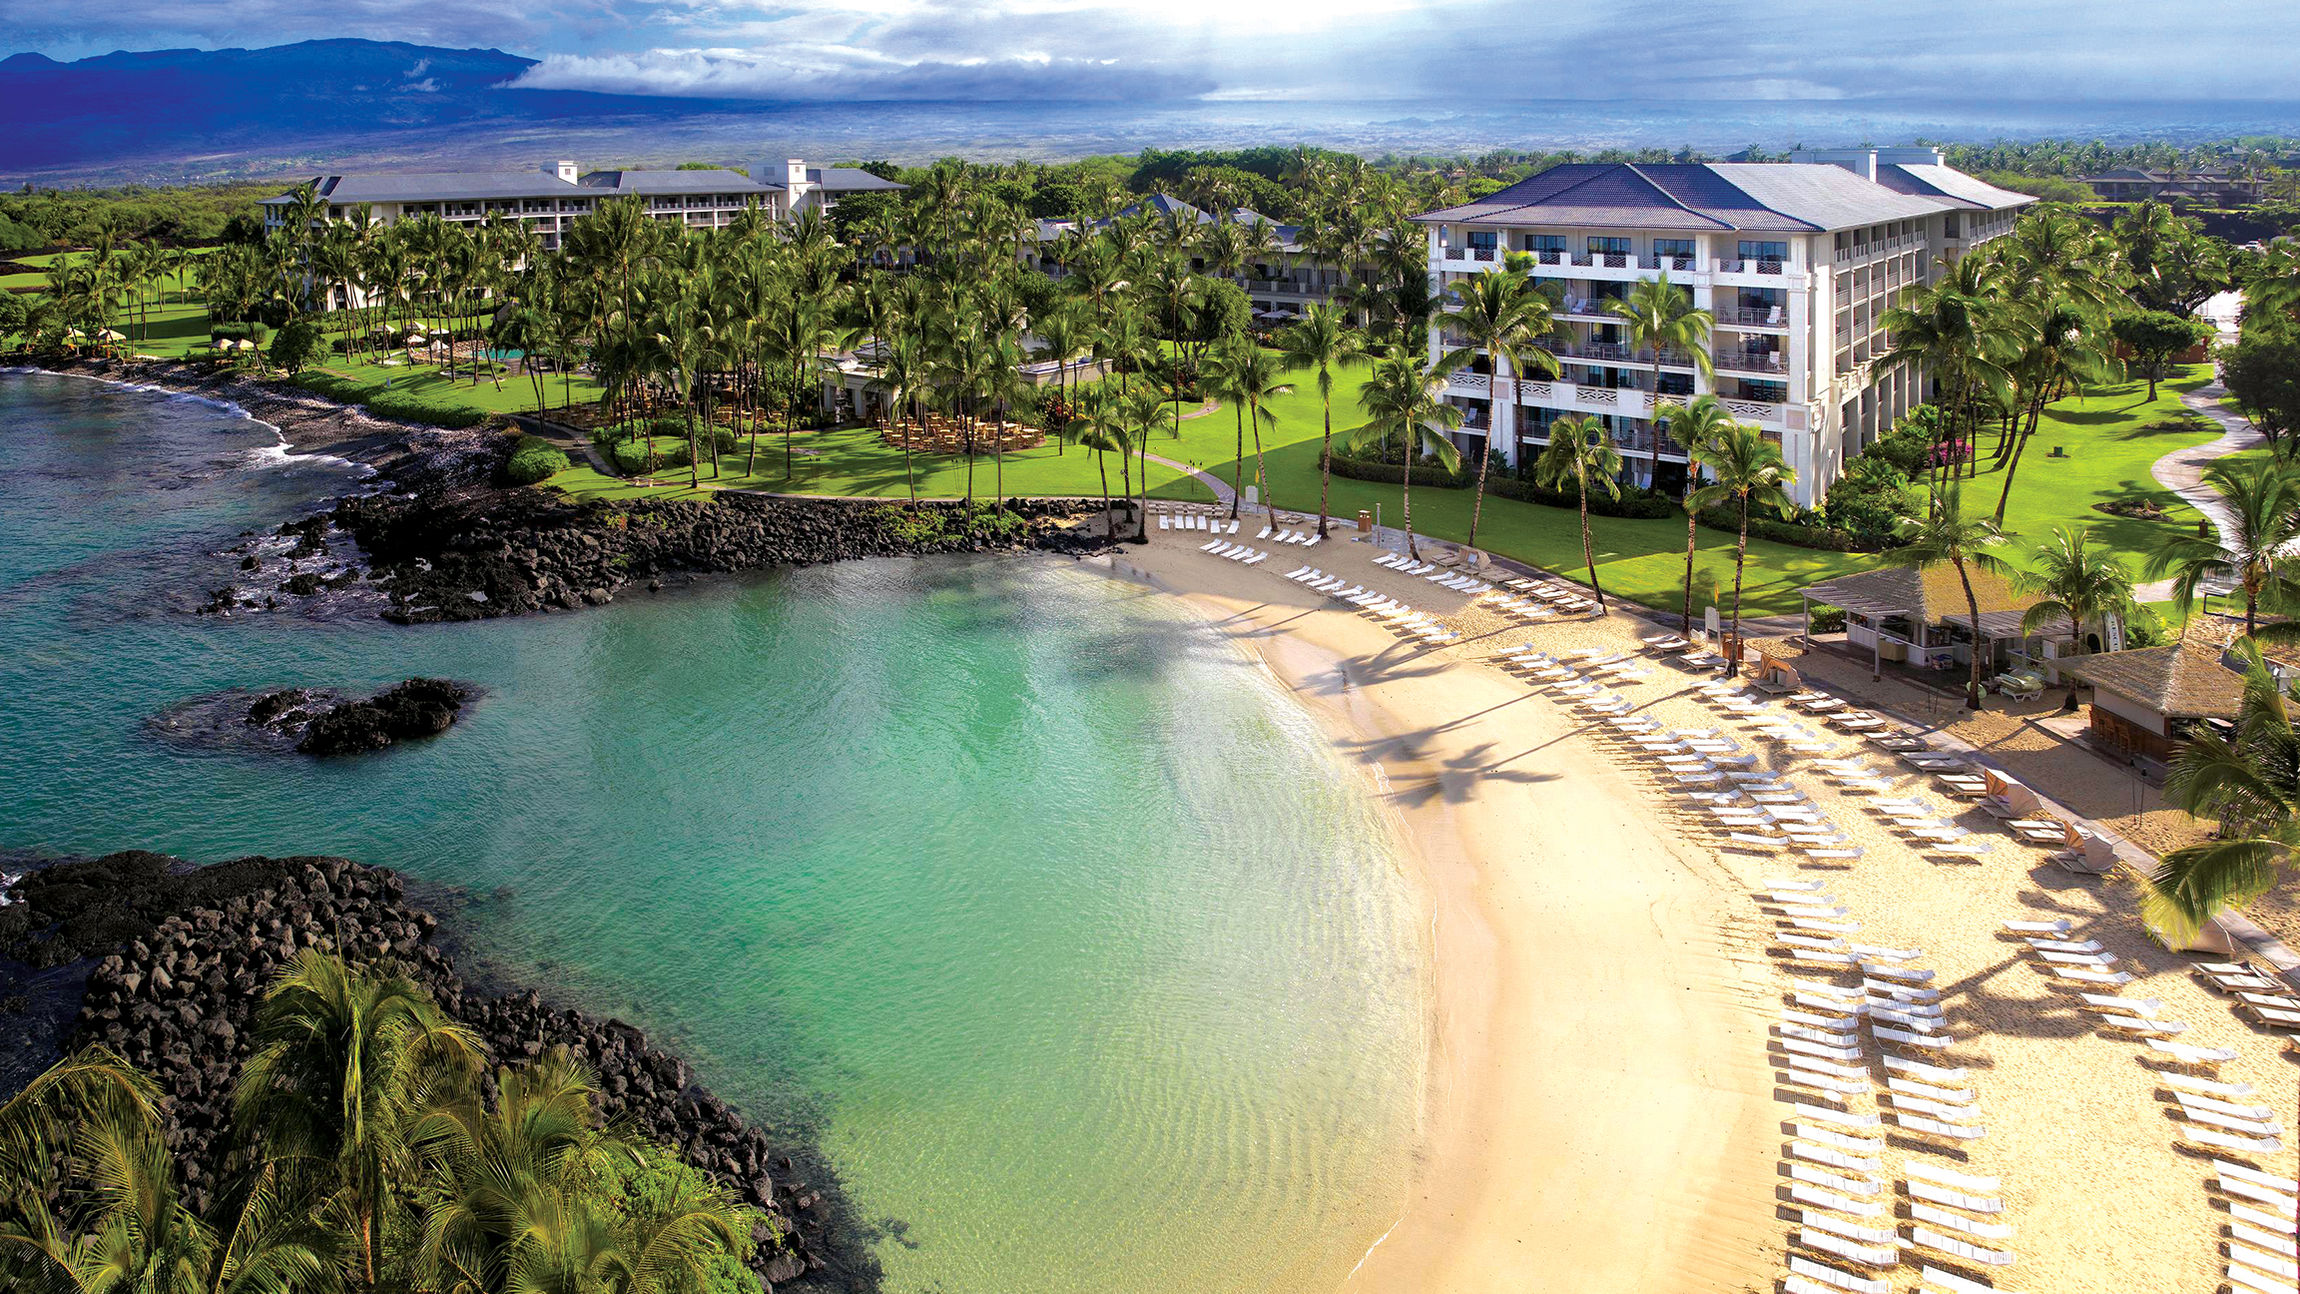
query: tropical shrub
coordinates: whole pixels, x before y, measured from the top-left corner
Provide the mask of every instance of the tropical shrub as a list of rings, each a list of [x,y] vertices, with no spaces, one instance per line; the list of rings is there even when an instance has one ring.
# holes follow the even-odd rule
[[[325,343],[319,328],[308,319],[299,318],[288,323],[275,334],[269,349],[270,362],[283,371],[292,374],[310,366],[323,353]]]
[[[505,480],[512,485],[524,485],[537,483],[567,468],[570,462],[564,452],[551,442],[532,435],[522,435],[514,444],[503,473]]]

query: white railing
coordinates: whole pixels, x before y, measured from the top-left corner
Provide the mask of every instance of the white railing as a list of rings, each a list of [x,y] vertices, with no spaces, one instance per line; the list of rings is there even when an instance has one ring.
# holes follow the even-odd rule
[[[1471,373],[1456,373],[1451,375],[1448,380],[1449,393],[1469,395],[1487,395],[1491,393],[1491,378],[1487,375]]]
[[[1729,258],[1716,261],[1717,271],[1727,273],[1746,273],[1774,276],[1785,274],[1785,261],[1778,259],[1735,259]]]
[[[1780,403],[1733,399],[1723,399],[1722,403],[1728,411],[1740,417],[1763,421],[1780,421],[1786,406]]]

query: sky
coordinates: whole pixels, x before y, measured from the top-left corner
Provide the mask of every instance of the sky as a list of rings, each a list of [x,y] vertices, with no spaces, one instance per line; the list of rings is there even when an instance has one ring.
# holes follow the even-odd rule
[[[1200,98],[1395,100],[1675,99],[2294,100],[2292,52],[2300,47],[2300,2],[2288,0],[1900,0],[1513,0],[616,0],[110,0],[100,5],[0,0],[0,53],[33,50],[64,60],[117,49],[274,45],[307,38],[354,36],[454,47],[492,47],[542,60],[523,79],[527,86],[661,95],[774,99],[1078,99],[1128,101]]]

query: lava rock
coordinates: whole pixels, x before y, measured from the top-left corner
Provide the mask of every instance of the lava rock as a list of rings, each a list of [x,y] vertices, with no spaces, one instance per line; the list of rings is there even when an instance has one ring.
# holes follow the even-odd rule
[[[339,704],[309,718],[296,749],[309,755],[332,756],[381,750],[398,742],[435,736],[449,729],[474,693],[463,685],[447,680],[419,678],[406,681],[366,700]]]

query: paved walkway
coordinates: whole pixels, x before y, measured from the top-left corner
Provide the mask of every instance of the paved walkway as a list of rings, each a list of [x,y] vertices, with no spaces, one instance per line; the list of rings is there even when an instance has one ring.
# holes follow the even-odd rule
[[[2254,448],[2262,443],[2262,438],[2238,415],[2225,409],[2220,402],[2227,390],[2216,381],[2195,392],[2181,393],[2184,406],[2215,421],[2224,431],[2220,438],[2168,454],[2151,464],[2151,475],[2156,481],[2196,508],[2225,535],[2232,522],[2219,495],[2201,480],[2205,468],[2216,459]],[[2135,593],[2141,601],[2162,601],[2170,597],[2171,579],[2139,585]]]

